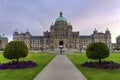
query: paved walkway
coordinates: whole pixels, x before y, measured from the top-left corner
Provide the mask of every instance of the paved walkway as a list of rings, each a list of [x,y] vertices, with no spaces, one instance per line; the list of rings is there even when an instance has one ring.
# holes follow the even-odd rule
[[[42,72],[38,74],[34,79],[35,80],[87,80],[82,74],[74,65],[65,55],[57,55],[45,68],[41,71]]]

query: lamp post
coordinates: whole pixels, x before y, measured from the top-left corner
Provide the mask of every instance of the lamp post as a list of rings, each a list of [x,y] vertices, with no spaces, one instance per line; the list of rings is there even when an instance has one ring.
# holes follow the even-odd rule
[[[61,45],[59,46],[60,50],[60,53],[62,53],[63,46]]]

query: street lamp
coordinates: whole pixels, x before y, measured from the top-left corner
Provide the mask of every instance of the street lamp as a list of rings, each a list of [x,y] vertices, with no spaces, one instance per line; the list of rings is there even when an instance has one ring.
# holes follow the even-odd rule
[[[63,46],[61,45],[59,46],[60,50],[60,53],[62,53]]]

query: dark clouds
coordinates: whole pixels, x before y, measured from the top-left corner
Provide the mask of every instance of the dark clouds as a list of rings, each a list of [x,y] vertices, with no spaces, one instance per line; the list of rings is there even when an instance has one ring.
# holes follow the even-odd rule
[[[109,21],[111,25],[112,20],[113,22],[117,20],[118,22],[120,18],[120,0],[0,0],[0,34],[5,33],[7,36],[12,37],[12,35],[15,29],[17,28],[19,32],[25,32],[27,28],[29,28],[32,35],[43,35],[43,31],[49,30],[49,28],[52,22],[54,22],[57,17],[59,16],[59,12],[61,11],[63,12],[65,17],[66,17],[69,23],[69,21],[72,23],[73,27],[74,30],[77,31],[79,30],[81,34],[91,34],[95,27],[101,30],[103,30],[107,27],[113,30],[114,30],[115,26],[106,26],[105,24],[109,24]],[[112,31],[113,38],[120,34],[120,33],[118,33],[115,35],[114,36],[114,31]]]

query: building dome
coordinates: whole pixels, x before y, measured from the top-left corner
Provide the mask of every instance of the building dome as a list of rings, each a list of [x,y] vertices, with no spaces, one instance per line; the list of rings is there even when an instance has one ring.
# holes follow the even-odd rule
[[[107,28],[105,32],[108,33],[110,32],[108,28]]]
[[[66,18],[65,18],[61,15],[64,13],[60,12],[60,16],[57,18],[55,22],[67,22]]]
[[[97,32],[96,27],[93,32],[95,35]]]
[[[0,35],[0,39],[7,38],[3,32],[3,35]]]
[[[94,32],[97,32],[96,28],[95,27]]]
[[[68,27],[71,27],[72,29],[72,26],[70,22],[68,23]]]

